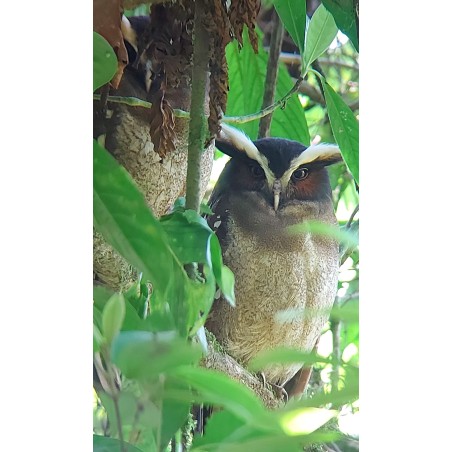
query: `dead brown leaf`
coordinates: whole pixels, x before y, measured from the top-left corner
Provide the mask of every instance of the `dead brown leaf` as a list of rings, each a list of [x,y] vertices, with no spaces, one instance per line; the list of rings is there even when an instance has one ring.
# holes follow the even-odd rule
[[[124,69],[128,62],[127,50],[124,44],[123,37],[121,31],[121,18],[123,10],[123,0],[93,0],[93,30],[101,35],[107,40],[114,50],[118,59],[118,69],[114,77],[110,83],[114,89],[117,89],[121,80]]]

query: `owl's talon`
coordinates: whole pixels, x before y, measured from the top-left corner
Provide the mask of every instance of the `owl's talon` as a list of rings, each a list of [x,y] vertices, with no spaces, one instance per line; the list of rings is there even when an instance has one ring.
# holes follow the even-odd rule
[[[285,403],[287,403],[289,398],[288,394],[284,387],[276,384],[269,383],[274,393],[277,397],[277,398],[282,400]]]

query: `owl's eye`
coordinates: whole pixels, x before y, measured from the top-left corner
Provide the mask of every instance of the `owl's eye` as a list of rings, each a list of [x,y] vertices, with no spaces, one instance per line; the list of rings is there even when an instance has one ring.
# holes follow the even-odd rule
[[[304,179],[308,176],[309,172],[307,168],[299,168],[293,172],[291,177],[292,181],[299,181]]]
[[[258,165],[251,165],[250,167],[250,171],[253,177],[260,179],[265,177],[265,173],[263,169]]]

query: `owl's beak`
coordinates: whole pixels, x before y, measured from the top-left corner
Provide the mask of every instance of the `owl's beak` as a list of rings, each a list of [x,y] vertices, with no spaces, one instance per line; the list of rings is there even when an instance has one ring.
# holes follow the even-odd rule
[[[280,179],[276,179],[273,184],[273,190],[272,188],[274,199],[274,210],[277,211],[279,206],[281,190],[281,183]]]

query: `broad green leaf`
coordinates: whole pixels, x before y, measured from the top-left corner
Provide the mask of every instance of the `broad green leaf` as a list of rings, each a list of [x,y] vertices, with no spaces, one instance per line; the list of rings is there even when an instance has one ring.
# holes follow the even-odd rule
[[[351,41],[356,50],[359,51],[358,27],[356,9],[359,0],[322,0],[322,2],[327,9],[331,12],[338,27]]]
[[[103,335],[107,343],[110,344],[113,339],[120,330],[124,320],[125,314],[125,302],[124,298],[122,294],[114,294],[109,300],[105,306],[102,313],[102,327]]]
[[[202,357],[202,351],[200,347],[195,344],[190,344],[180,338],[172,331],[160,333],[153,333],[145,331],[125,331],[118,334],[112,343],[111,352],[111,358],[113,363],[118,366],[125,376],[129,378],[154,377],[160,374],[187,364],[191,364],[196,362]]]
[[[322,55],[329,46],[337,34],[338,30],[333,17],[326,9],[323,5],[320,5],[313,15],[308,28],[306,36],[306,44],[305,51],[303,55],[303,76],[305,76],[309,67],[318,57]]]
[[[215,371],[202,368],[184,366],[174,370],[171,374],[194,388],[203,402],[218,405],[223,407],[243,420],[254,425],[258,425],[262,428],[273,431],[280,431],[279,427],[274,425],[274,421],[272,417],[265,409],[262,403],[250,389],[227,376],[221,373]]]
[[[343,243],[348,246],[357,246],[358,244],[357,238],[355,234],[350,233],[345,229],[341,229],[337,226],[316,221],[309,221],[290,226],[285,229],[291,234],[304,233],[308,232],[314,234],[326,236],[335,240],[340,243]]]
[[[241,116],[261,111],[262,106],[268,55],[262,48],[262,31],[256,30],[259,37],[259,53],[255,54],[249,42],[248,35],[244,32],[243,47],[239,52],[237,41],[231,43],[225,48],[229,71],[229,83],[230,87],[226,115],[231,116]],[[302,106],[297,95],[293,95],[287,102],[284,109],[278,108],[273,114],[271,129],[271,135],[296,140],[302,143],[309,144],[310,140],[309,132]],[[279,69],[275,97],[275,101],[285,96],[292,88],[294,83],[290,76],[286,67],[281,63]],[[252,139],[257,139],[259,120],[253,121],[234,126],[240,128]]]
[[[340,149],[345,162],[357,183],[359,184],[359,125],[357,120],[352,111],[341,98],[326,81],[322,76],[320,76],[321,82],[324,89],[324,94],[333,134]]]
[[[165,293],[169,287],[173,287],[172,274],[179,283],[187,277],[182,268],[176,264],[165,233],[161,225],[149,209],[143,196],[127,172],[107,151],[94,140],[94,219],[95,227],[112,246],[132,265],[143,273],[144,279],[151,281],[155,290]]]
[[[302,53],[304,49],[305,45],[306,12],[306,4],[305,0],[274,0],[273,4],[280,18],[289,34]]]
[[[332,360],[310,353],[308,353],[295,349],[283,347],[279,347],[274,349],[261,352],[249,363],[248,367],[250,371],[257,371],[262,369],[269,364],[276,363],[286,364],[291,363],[309,364],[322,363],[330,363]]]
[[[209,238],[213,233],[207,224],[206,220],[198,216],[195,211],[190,211],[196,216],[191,215],[189,210],[184,212],[177,212],[164,216],[160,219],[160,223],[167,234],[170,245],[180,262],[184,264],[191,263],[207,263],[210,261],[209,252]]]
[[[110,45],[100,34],[93,32],[93,91],[107,83],[112,79],[116,72],[118,64],[114,51]]]
[[[97,435],[93,435],[93,452],[121,452],[123,451],[120,440],[108,437]],[[123,442],[127,449],[127,452],[144,452],[143,450],[136,447],[130,444],[131,443]],[[151,450],[147,452],[152,452]]]

